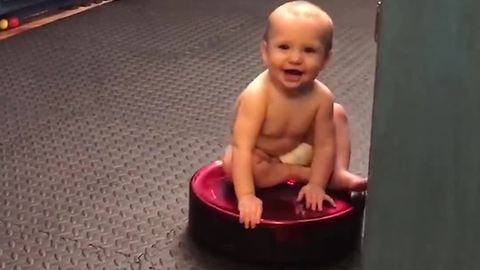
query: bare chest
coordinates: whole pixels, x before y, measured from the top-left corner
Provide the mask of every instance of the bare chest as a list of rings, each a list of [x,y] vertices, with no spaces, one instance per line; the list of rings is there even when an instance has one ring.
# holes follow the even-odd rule
[[[269,137],[282,137],[297,138],[304,137],[312,127],[316,111],[316,107],[310,102],[286,102],[276,101],[268,105],[266,117],[262,129],[262,135]]]

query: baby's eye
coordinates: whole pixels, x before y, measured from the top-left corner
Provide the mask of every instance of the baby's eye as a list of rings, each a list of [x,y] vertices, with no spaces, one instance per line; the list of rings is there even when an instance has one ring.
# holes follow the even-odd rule
[[[278,45],[278,48],[282,50],[286,50],[289,49],[289,46],[285,44],[280,44],[282,45]]]
[[[315,53],[318,51],[316,49],[311,47],[307,47],[306,49],[305,47],[305,52],[308,53]]]

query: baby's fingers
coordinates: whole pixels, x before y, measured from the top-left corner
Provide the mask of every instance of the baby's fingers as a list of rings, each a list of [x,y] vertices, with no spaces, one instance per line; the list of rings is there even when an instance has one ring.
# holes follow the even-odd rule
[[[244,223],[245,221],[245,215],[244,211],[240,209],[239,212],[239,221],[240,223]]]
[[[244,223],[245,230],[246,229],[255,228],[256,224],[258,223],[256,215],[257,215],[255,211],[249,211],[249,212],[245,214]]]
[[[306,195],[307,199],[307,207],[315,211],[316,209],[318,199],[319,201],[319,196],[316,194],[312,192],[308,192]]]
[[[312,192],[307,192],[305,196],[306,198],[306,208],[308,209],[315,210],[316,206],[316,198],[315,194],[310,193]]]
[[[322,211],[323,209],[323,201],[321,197],[319,196],[315,202],[316,208],[319,210],[317,211]]]
[[[250,228],[252,228],[252,229],[256,227],[257,221],[257,213],[256,208],[252,208],[249,216],[250,222]]]
[[[248,229],[251,225],[250,226],[251,220],[250,216],[249,211],[244,210],[246,209],[241,209],[239,215],[239,219],[240,223],[243,223],[245,228]]]
[[[322,209],[322,197],[320,195],[316,194],[312,194],[312,210],[315,211],[321,211]]]
[[[263,211],[261,204],[256,210],[256,214],[255,218],[256,224],[259,224],[261,220],[262,211]]]
[[[251,213],[247,212],[246,214],[245,212],[244,219],[244,225],[245,229],[248,229],[252,227],[252,222]]]
[[[336,207],[335,200],[334,202],[333,197],[332,199],[329,195],[325,194],[324,197],[324,199],[330,203],[333,207]]]
[[[305,193],[304,189],[301,189],[298,194],[297,199],[298,203],[299,202],[305,197]]]

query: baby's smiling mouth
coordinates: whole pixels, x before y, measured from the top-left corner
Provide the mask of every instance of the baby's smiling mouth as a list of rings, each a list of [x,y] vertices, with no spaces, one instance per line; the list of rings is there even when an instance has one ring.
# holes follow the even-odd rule
[[[284,69],[284,72],[288,75],[300,76],[304,74],[303,73],[301,70],[293,69]]]

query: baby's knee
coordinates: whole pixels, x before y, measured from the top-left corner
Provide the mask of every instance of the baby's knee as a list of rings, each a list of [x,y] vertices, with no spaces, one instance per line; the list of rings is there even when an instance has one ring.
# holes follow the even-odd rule
[[[232,150],[230,144],[226,149],[224,155],[222,159],[223,169],[226,175],[229,176],[231,175],[232,169]]]
[[[334,114],[334,119],[339,120],[343,122],[347,122],[347,114],[345,109],[341,104],[335,103],[334,104],[333,112]]]
[[[334,114],[342,115],[346,116],[346,111],[343,105],[342,105],[338,103],[334,103],[334,108],[333,106]]]

